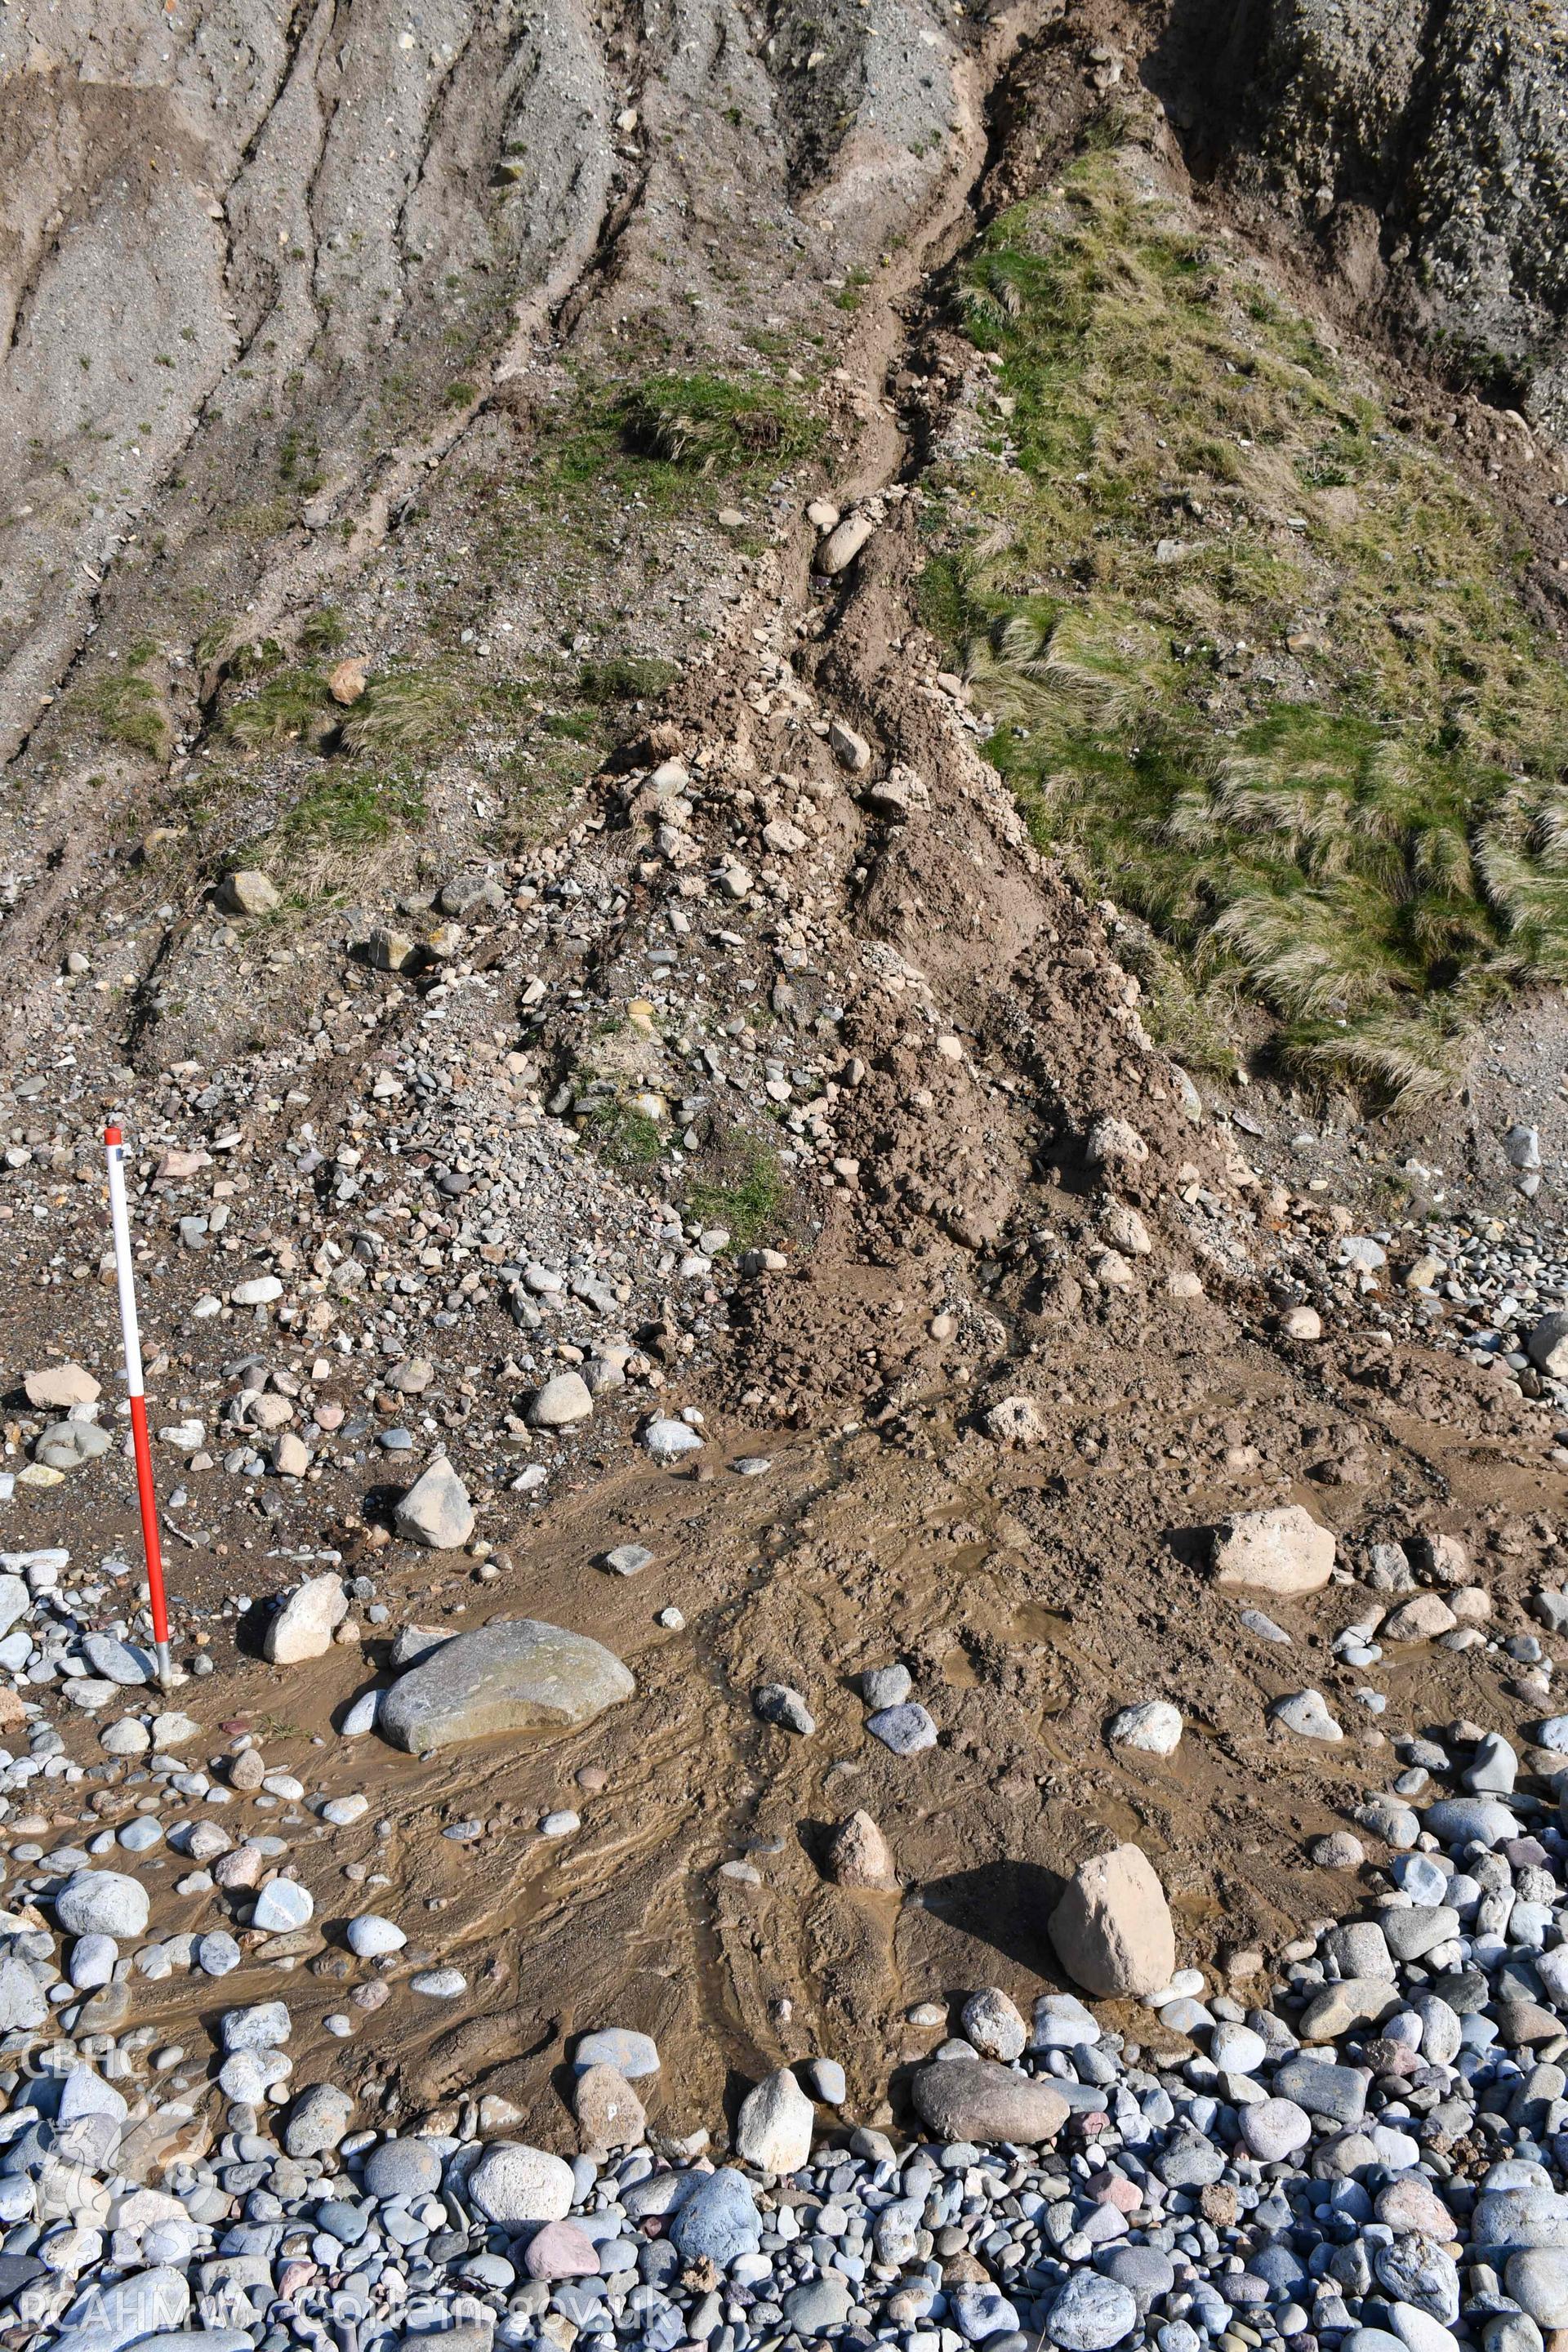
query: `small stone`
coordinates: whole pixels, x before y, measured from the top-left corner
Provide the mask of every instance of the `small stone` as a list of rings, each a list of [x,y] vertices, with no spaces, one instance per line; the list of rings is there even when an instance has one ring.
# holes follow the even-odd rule
[[[1531,1364],[1552,1379],[1568,1379],[1568,1313],[1555,1311],[1540,1318],[1531,1329],[1526,1345]]]
[[[1174,1932],[1163,1889],[1146,1856],[1136,1846],[1125,1844],[1079,1865],[1050,1917],[1050,1938],[1068,1975],[1089,1990],[1103,1995],[1149,1995],[1168,1982],[1175,1969]]]
[[[789,2068],[781,2068],[764,2078],[743,2098],[738,2115],[734,2144],[738,2157],[767,2174],[784,2175],[795,2172],[809,2162],[815,2116],[812,2105]]]
[[[285,1932],[308,1926],[313,1916],[313,1901],[308,1890],[297,1881],[279,1875],[268,1879],[260,1889],[251,1915],[251,1926],[270,1932]]]
[[[816,561],[817,571],[833,577],[846,570],[872,536],[876,526],[871,517],[863,509],[856,509],[833,525],[817,551]]]
[[[755,1712],[764,1720],[801,1736],[815,1734],[816,1724],[803,1696],[791,1686],[779,1683],[761,1685],[753,1695]]]
[[[1048,2078],[1030,2078],[995,2062],[977,2057],[931,2061],[920,2068],[913,2078],[912,2097],[921,2118],[940,2138],[952,2141],[1040,2143],[1056,2137],[1069,2113],[1067,2099]]]
[[[999,1988],[991,1987],[970,1994],[960,2015],[963,2033],[983,2057],[1008,2063],[1022,2054],[1028,2037],[1023,2016],[1008,1995]]]
[[[610,2026],[584,2033],[577,2042],[572,2062],[579,2074],[595,2066],[613,2067],[626,2081],[639,2080],[658,2073],[660,2064],[657,2045],[650,2035],[630,2029]]]
[[[23,1958],[8,1956],[0,1958],[0,2030],[30,2032],[43,2025],[50,2013],[45,1989]],[[72,1955],[71,1982],[81,1989],[84,1980],[78,1973],[78,1958],[85,1944],[106,1944],[112,1952],[115,1948],[110,1938],[94,1937],[81,1939]],[[106,1982],[114,1963],[111,1959],[105,1974],[90,1973],[91,1984]]]
[[[882,1832],[869,1813],[858,1809],[837,1826],[828,1843],[825,1859],[827,1874],[842,1886],[886,1892],[896,1889],[898,1882],[891,1854]]]
[[[378,2200],[408,2201],[418,2196],[434,2194],[439,2188],[442,2177],[441,2158],[423,2137],[399,2137],[385,2140],[372,2150],[365,2160],[363,2178],[367,2192]]]
[[[641,2145],[647,2127],[644,2106],[624,2076],[610,2065],[594,2064],[579,2074],[573,2091],[574,2111],[584,2145],[590,2149],[612,2150]]]
[[[1150,1700],[1124,1708],[1111,1718],[1106,1733],[1112,1744],[1163,1757],[1173,1754],[1180,1742],[1184,1726],[1180,1710],[1167,1700]]]
[[[1453,1611],[1438,1593],[1427,1591],[1417,1594],[1390,1612],[1380,1628],[1380,1637],[1401,1643],[1431,1640],[1452,1630],[1458,1622]]]
[[[341,1576],[324,1575],[308,1580],[292,1592],[268,1622],[263,1638],[263,1654],[270,1663],[289,1664],[324,1655],[331,1650],[333,1629],[347,1616],[349,1605]]]
[[[1216,1581],[1225,1586],[1242,1586],[1288,1596],[1321,1590],[1328,1581],[1335,1560],[1335,1538],[1298,1504],[1237,1516],[1215,1531],[1212,1558]]]
[[[1340,1830],[1326,1834],[1313,1841],[1310,1849],[1310,1857],[1318,1866],[1336,1870],[1358,1869],[1365,1861],[1365,1850],[1361,1841],[1348,1831]]]
[[[302,1478],[310,1468],[313,1457],[310,1448],[296,1432],[285,1432],[276,1441],[272,1450],[271,1462],[275,1475],[284,1477]]]
[[[66,1472],[108,1454],[112,1442],[110,1432],[90,1422],[66,1420],[45,1428],[35,1446],[35,1460],[46,1467]]]
[[[846,2103],[848,2095],[847,2080],[844,2067],[837,2061],[818,2056],[809,2061],[807,2069],[812,2095],[825,2105],[841,2108]]]
[[[536,1392],[526,1415],[531,1426],[542,1429],[567,1428],[592,1418],[595,1400],[582,1376],[574,1370],[552,1377]]]
[[[126,1687],[142,1686],[153,1679],[153,1662],[147,1654],[105,1633],[89,1633],[82,1639],[82,1652],[94,1674]]]
[[[150,1914],[146,1889],[136,1880],[116,1872],[83,1870],[75,1873],[55,1898],[56,1917],[62,1930],[74,1936],[101,1933],[122,1942],[137,1939],[145,1930]]]
[[[247,917],[259,917],[277,911],[282,903],[279,892],[266,873],[258,869],[237,869],[226,875],[220,887],[220,898],[227,911]]]
[[[1400,2005],[1393,1983],[1385,1977],[1348,1978],[1326,1986],[1310,2000],[1300,2018],[1299,2031],[1303,2042],[1335,2042],[1358,2025],[1380,2022]]]
[[[532,2222],[547,2222],[564,2219],[574,2202],[574,2186],[572,2169],[561,2158],[524,2144],[493,2143],[474,2168],[468,2182],[468,2197],[485,2218],[512,2231]]]
[[[363,1737],[374,1727],[383,1694],[374,1688],[361,1694],[347,1708],[339,1726],[340,1736],[347,1738]]]
[[[1317,1309],[1308,1305],[1297,1305],[1288,1309],[1280,1318],[1279,1328],[1283,1337],[1300,1341],[1318,1341],[1322,1336],[1321,1318]]]
[[[28,1402],[37,1409],[68,1412],[74,1407],[97,1403],[101,1394],[100,1383],[86,1369],[73,1361],[32,1370],[25,1375],[23,1385]]]
[[[1073,2271],[1056,2296],[1047,2315],[1044,2335],[1063,2352],[1104,2352],[1128,2336],[1138,2324],[1138,2305],[1131,2290],[1111,2278],[1089,2270]]]
[[[841,2328],[847,2320],[854,2293],[847,2279],[830,2272],[787,2291],[783,2297],[783,2310],[786,2323],[803,2341],[819,2340],[826,2330]],[[962,2296],[975,2290],[957,2286],[949,2296],[954,2317],[963,2329]],[[1011,2308],[1003,2304],[1004,2312]]]
[[[405,1931],[389,1919],[375,1914],[361,1914],[350,1920],[345,1932],[349,1947],[355,1956],[363,1958],[381,1957],[401,1949],[407,1940]]]
[[[1275,2098],[1294,2104],[1310,2114],[1326,2116],[1346,2126],[1359,2124],[1365,2111],[1367,2082],[1364,2073],[1346,2065],[1320,2063],[1317,2058],[1301,2053],[1288,2057],[1277,2067],[1273,2084]],[[1244,2126],[1247,2116],[1258,2111],[1247,2107],[1241,2112]]]
[[[224,2012],[220,2021],[221,2045],[226,2053],[266,2051],[279,2048],[289,2039],[292,2028],[289,2008],[280,2000],[271,2000]]]
[[[691,2263],[704,2258],[725,2269],[742,2253],[757,2252],[763,2227],[750,2185],[743,2175],[730,2167],[701,2178],[679,2208],[669,2231],[678,2252]]]
[[[861,1696],[868,1709],[880,1710],[898,1706],[909,1699],[912,1689],[912,1678],[908,1668],[900,1664],[865,1669],[858,1677]]]
[[[500,1621],[454,1638],[382,1696],[377,1727],[392,1745],[411,1753],[428,1754],[455,1742],[500,1733],[580,1725],[636,1693],[631,1673],[605,1647],[588,1637],[527,1619]]]
[[[151,1746],[151,1732],[139,1718],[126,1717],[105,1727],[100,1735],[100,1744],[107,1754],[118,1757],[126,1757],[147,1752]]]
[[[1342,1741],[1344,1736],[1342,1727],[1332,1718],[1321,1692],[1310,1688],[1276,1699],[1268,1708],[1268,1718],[1300,1736],[1332,1744]]]
[[[316,2158],[336,2148],[349,2129],[354,2103],[350,2094],[337,2085],[323,2083],[310,2086],[293,2102],[282,2137],[287,2155],[294,2158]]]
[[[273,1304],[283,1296],[283,1285],[279,1277],[270,1275],[250,1278],[238,1284],[231,1294],[232,1304],[243,1307],[253,1307]]]
[[[1265,2064],[1268,2055],[1268,2047],[1263,2037],[1249,2027],[1233,2021],[1222,2020],[1214,2029],[1209,2046],[1211,2063],[1223,2074],[1251,2075]]]
[[[473,1535],[476,1516],[467,1489],[446,1455],[438,1455],[396,1506],[394,1523],[399,1534],[436,1550],[453,1550],[464,1547]]]
[[[1551,2245],[1517,2251],[1507,2261],[1504,2275],[1508,2292],[1539,2326],[1544,2329],[1568,2328],[1568,2249]]]
[[[867,1718],[866,1730],[896,1755],[908,1756],[935,1747],[939,1737],[936,1725],[924,1706],[911,1702],[878,1711]]]
[[[1259,2162],[1279,2162],[1310,2142],[1311,2136],[1310,2118],[1301,2107],[1289,2098],[1275,2096],[1239,2108],[1238,2118],[1242,2137],[1249,2153]]]
[[[642,1440],[645,1449],[657,1463],[666,1465],[701,1447],[703,1441],[695,1430],[684,1422],[665,1418],[654,1420],[644,1432]]]
[[[1519,1820],[1510,1809],[1498,1798],[1476,1796],[1460,1798],[1440,1799],[1426,1809],[1423,1825],[1442,1843],[1460,1848],[1474,1840],[1493,1848],[1519,1835]]]
[[[599,2268],[598,2247],[575,2222],[565,2219],[548,2221],[530,2239],[523,2256],[525,2273],[531,2279],[544,2281],[598,2275]]]
[[[1030,2043],[1036,2049],[1073,2049],[1092,2048],[1101,2040],[1100,2028],[1090,2011],[1074,1994],[1061,1993],[1038,1996],[1035,2003]],[[1203,1981],[1200,1975],[1197,1980],[1200,1990]]]
[[[616,1548],[603,1555],[603,1565],[614,1573],[625,1577],[637,1575],[652,1563],[655,1556],[652,1550],[640,1544],[629,1543]]]
[[[119,1947],[114,1937],[101,1933],[92,1933],[79,1937],[70,1953],[68,1974],[74,1989],[84,1991],[94,1990],[111,1981],[119,1957]],[[37,1988],[37,1982],[28,1972],[28,1981]],[[17,1964],[6,1961],[7,1968]]]

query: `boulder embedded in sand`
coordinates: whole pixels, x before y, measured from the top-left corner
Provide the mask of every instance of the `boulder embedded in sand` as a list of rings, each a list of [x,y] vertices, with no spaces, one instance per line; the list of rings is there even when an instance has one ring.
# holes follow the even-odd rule
[[[290,1594],[268,1622],[263,1638],[263,1656],[271,1663],[289,1664],[324,1655],[331,1649],[333,1631],[347,1617],[348,1602],[342,1578],[331,1574],[310,1580]]]
[[[1300,1505],[1293,1505],[1234,1516],[1214,1530],[1213,1560],[1216,1582],[1288,1596],[1319,1590],[1328,1582],[1335,1559],[1335,1537]]]
[[[437,1456],[397,1505],[394,1521],[399,1534],[436,1549],[457,1549],[468,1543],[474,1530],[475,1516],[468,1490],[446,1456]]]
[[[1100,1996],[1144,1996],[1169,1983],[1176,1967],[1173,1927],[1164,1893],[1152,1866],[1139,1847],[1125,1843],[1079,1866],[1051,1916],[1048,1932],[1058,1957],[1074,1981]]]
[[[637,1685],[629,1670],[607,1648],[589,1637],[533,1620],[500,1621],[457,1636],[382,1696],[376,1727],[390,1743],[411,1753],[426,1754],[458,1742],[504,1732],[571,1727],[590,1721],[605,1708],[633,1695]]]

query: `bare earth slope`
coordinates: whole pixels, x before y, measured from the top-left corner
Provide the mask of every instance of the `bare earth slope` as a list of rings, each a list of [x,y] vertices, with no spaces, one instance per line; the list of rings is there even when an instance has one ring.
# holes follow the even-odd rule
[[[231,1922],[244,1951],[225,2006],[289,1989],[297,2082],[337,2080],[376,2118],[426,2116],[488,2090],[543,2145],[572,2148],[567,2037],[608,2021],[657,2034],[674,2127],[722,2130],[738,2083],[815,2049],[843,2051],[859,2115],[902,2114],[902,2063],[939,2038],[907,2009],[994,1980],[1022,1997],[1058,1978],[1042,1922],[1062,1875],[1114,1832],[1155,1858],[1190,1958],[1248,1993],[1305,1921],[1349,1899],[1305,1847],[1386,1781],[1394,1731],[1539,1717],[1547,1685],[1500,1646],[1563,1556],[1558,1387],[1455,1350],[1480,1305],[1402,1286],[1423,1249],[1417,1152],[1468,1152],[1486,1212],[1518,1206],[1496,1144],[1535,1078],[1482,1127],[1445,1106],[1397,1127],[1186,1066],[1145,1024],[1147,942],[1070,844],[1042,849],[990,761],[985,682],[957,676],[921,583],[981,503],[944,465],[997,463],[1015,406],[954,292],[1001,208],[1057,189],[1084,152],[1193,240],[1240,243],[1275,300],[1326,334],[1344,306],[1284,225],[1205,193],[1142,69],[1163,26],[1033,5],[989,18],[874,3],[829,12],[516,15],[510,8],[205,13],[7,8],[0,17],[8,344],[0,416],[5,1020],[6,1547],[68,1550],[64,1599],[16,1680],[14,1745],[66,1763],[5,1798],[15,1902],[47,1895],[39,1847],[129,1820],[150,1784],[99,1738],[123,1702],[70,1703],[80,1628],[135,1621],[131,1468],[118,1446],[58,1474],[22,1377],[60,1357],[96,1370],[118,1435],[97,1134],[111,1108],[127,1118],[191,1746],[224,1783],[247,1738],[307,1791],[226,1819],[281,1837],[315,1917],[281,1944],[248,1923],[248,1895],[149,1874],[158,1937]],[[419,1759],[336,1735],[400,1628],[503,1615],[593,1633],[634,1668],[637,1697],[583,1730]],[[1377,1691],[1335,1651],[1380,1544],[1459,1534],[1491,1596],[1488,1643],[1390,1643]],[[1207,1577],[1199,1530],[1228,1512],[1294,1500],[1336,1529],[1343,1581],[1277,1605],[1280,1643]],[[189,2052],[174,2080],[205,2116],[208,1989],[181,1970],[138,1981],[106,2029]],[[352,1578],[350,1632],[303,1665],[262,1661],[269,1603],[306,1574]],[[443,1451],[477,1503],[475,1538],[434,1555],[389,1532],[397,1495]],[[1553,566],[1554,494],[1477,460],[1442,408],[1442,457]],[[940,1737],[909,1759],[868,1739],[854,1676],[902,1658]],[[900,1889],[850,1893],[823,1868],[831,1825],[863,1806],[888,1834]],[[1176,1696],[1189,1731],[1167,1760],[1109,1744],[1117,1707]],[[367,1886],[411,1939],[384,1970],[350,1958],[342,1927]],[[1292,1739],[1267,1708],[1310,1684],[1347,1729],[1332,1747]],[[530,1417],[547,1381],[591,1373],[594,1417],[552,1432]],[[647,1423],[690,1411],[704,1444],[678,1474],[649,1463]],[[753,1694],[775,1681],[804,1693],[818,1727],[805,1738],[759,1719]],[[1351,364],[1413,398],[1422,381],[1345,326]],[[467,1979],[455,2009],[411,1989],[437,1959]],[[1510,318],[1558,307],[1520,260]],[[636,1539],[655,1562],[623,1580],[601,1556]],[[363,1819],[327,1823],[320,1802],[363,1791]]]

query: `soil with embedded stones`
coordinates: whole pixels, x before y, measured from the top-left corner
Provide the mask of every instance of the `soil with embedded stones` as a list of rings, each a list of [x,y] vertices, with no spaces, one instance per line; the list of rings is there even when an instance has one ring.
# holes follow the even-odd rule
[[[24,2326],[89,2352],[107,2292],[115,2344],[198,2321],[277,2352],[334,2311],[378,2341],[416,2293],[508,2342],[890,2339],[915,2352],[1235,2337],[1449,2352],[1453,2329],[1521,2352],[1563,2320],[1554,2262],[1563,2084],[1559,1661],[1568,1614],[1568,1397],[1542,1325],[1564,1301],[1553,1023],[1510,1014],[1489,1031],[1469,1100],[1428,1135],[1184,1070],[1152,1035],[1116,912],[1036,849],[983,750],[984,720],[917,616],[925,496],[913,417],[964,397],[958,374],[897,383],[945,335],[942,268],[988,203],[1048,175],[1136,47],[1110,17],[921,31],[941,74],[867,50],[867,107],[893,103],[901,138],[851,141],[786,219],[812,255],[766,334],[835,332],[817,452],[693,486],[610,475],[590,562],[562,468],[499,551],[480,532],[573,409],[574,372],[665,286],[680,158],[640,150],[637,91],[593,82],[608,157],[597,261],[573,236],[518,266],[539,299],[420,440],[363,465],[346,412],[323,411],[321,504],[225,539],[170,499],[158,672],[95,668],[131,639],[142,556],[85,590],[22,615],[4,1185],[5,1455],[0,1473],[0,2027],[6,2066],[0,2283]],[[330,587],[382,726],[418,715],[384,688],[426,634],[476,717],[426,751],[416,835],[300,856],[290,808],[342,809],[321,715],[242,720]],[[176,1678],[153,1684],[105,1222],[100,1125],[125,1123]],[[684,664],[596,733],[564,655]],[[205,547],[258,640],[172,658]],[[92,709],[121,729],[113,759],[90,759],[41,688],[79,648]],[[828,129],[790,67],[767,118],[790,174],[816,168]],[[1266,1582],[1231,1581],[1215,1531],[1265,1522]],[[148,450],[219,470],[226,441],[169,416]],[[443,157],[492,33],[437,77]],[[663,602],[629,652],[607,630],[654,577]],[[69,502],[19,517],[52,561]]]

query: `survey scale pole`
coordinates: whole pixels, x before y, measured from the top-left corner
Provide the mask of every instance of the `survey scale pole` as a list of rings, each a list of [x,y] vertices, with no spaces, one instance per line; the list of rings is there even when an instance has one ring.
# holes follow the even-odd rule
[[[111,1124],[105,1131],[110,1213],[131,1419],[150,1605],[160,1685],[167,1690],[171,1676],[168,1622],[147,1419],[124,1174],[124,1148],[121,1129]]]

